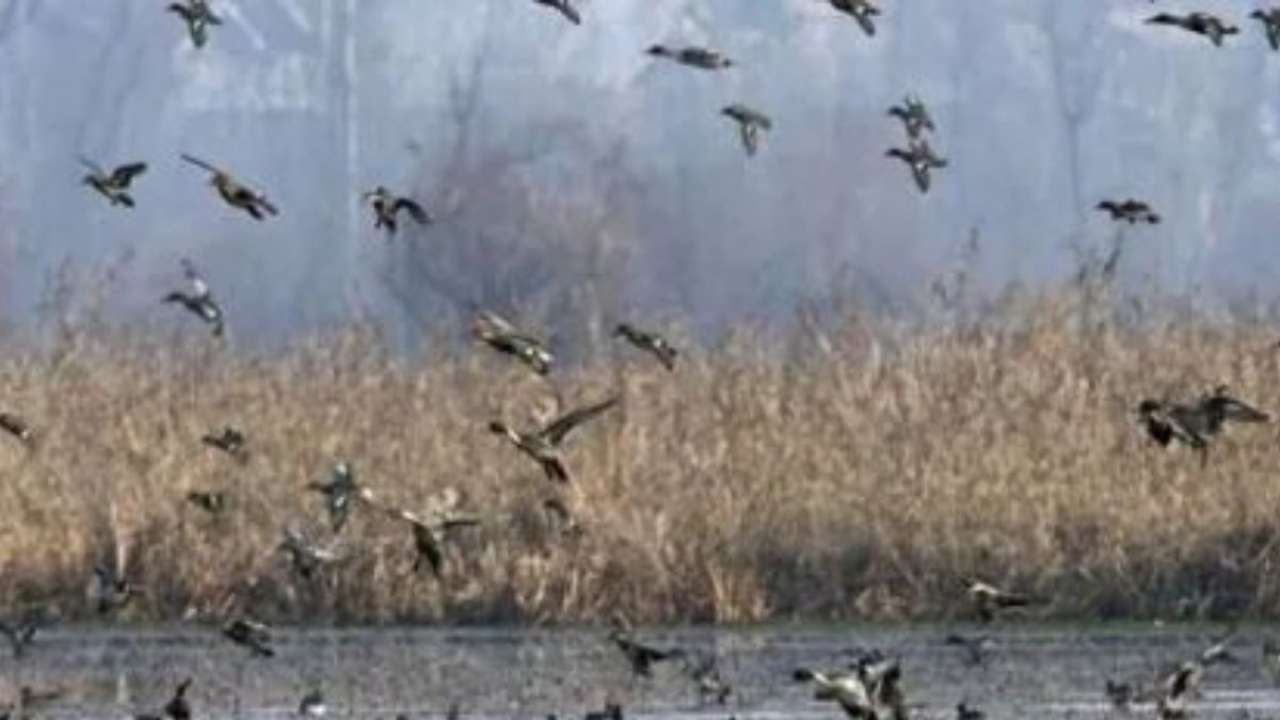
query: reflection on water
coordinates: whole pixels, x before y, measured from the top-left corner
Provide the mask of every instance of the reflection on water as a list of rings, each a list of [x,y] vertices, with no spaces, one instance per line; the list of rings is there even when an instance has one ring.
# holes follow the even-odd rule
[[[902,660],[908,697],[919,717],[954,717],[954,706],[963,700],[984,710],[990,718],[1098,716],[1112,712],[1100,692],[1106,677],[1149,682],[1165,664],[1196,656],[1219,630],[1213,627],[1052,627],[1014,624],[991,629],[996,646],[984,666],[970,667],[962,650],[942,643],[952,627],[773,627],[739,630],[692,628],[639,630],[644,640],[716,653],[735,692],[725,707],[701,705],[695,688],[675,667],[660,667],[651,680],[633,680],[625,662],[599,630],[432,629],[308,630],[279,632],[275,659],[259,659],[222,640],[215,631],[189,627],[148,628],[55,628],[41,634],[22,662],[1,658],[6,697],[19,685],[65,688],[66,697],[39,717],[121,718],[140,712],[158,712],[183,676],[196,678],[189,695],[198,717],[275,717],[294,714],[303,693],[323,687],[331,717],[441,716],[456,701],[466,717],[576,718],[612,699],[624,703],[628,716],[761,719],[843,717],[837,706],[812,702],[809,688],[789,680],[797,666],[834,666],[849,661],[851,649],[876,647]],[[1241,663],[1209,669],[1204,699],[1193,706],[1198,717],[1280,716],[1280,696],[1258,662],[1264,629],[1244,628],[1232,646]]]

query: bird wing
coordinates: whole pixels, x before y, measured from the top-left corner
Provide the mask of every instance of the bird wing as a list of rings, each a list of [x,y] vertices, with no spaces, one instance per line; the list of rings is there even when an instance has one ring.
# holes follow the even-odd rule
[[[541,437],[553,445],[559,445],[571,430],[579,425],[610,408],[618,402],[618,396],[613,396],[599,403],[576,409],[559,417],[539,432]]]
[[[147,170],[147,163],[139,162],[124,165],[117,167],[113,172],[110,178],[111,182],[122,187],[127,187],[134,178]]]
[[[106,176],[105,171],[99,165],[83,156],[78,157],[80,163],[97,175],[104,177]]]
[[[746,122],[739,122],[739,132],[742,144],[748,156],[754,156],[758,149],[758,128],[753,124]]]
[[[225,174],[222,170],[198,158],[184,153],[180,156],[184,161],[216,174]]]
[[[393,206],[393,214],[403,210],[407,211],[414,220],[419,224],[423,225],[431,223],[432,219],[428,213],[415,201],[409,198],[398,198]]]
[[[576,25],[581,24],[581,16],[575,7],[567,0],[561,0],[556,5],[557,9],[571,22]]]
[[[1269,414],[1259,410],[1237,399],[1227,396],[1222,396],[1219,400],[1225,419],[1240,422],[1268,422],[1270,418]]]

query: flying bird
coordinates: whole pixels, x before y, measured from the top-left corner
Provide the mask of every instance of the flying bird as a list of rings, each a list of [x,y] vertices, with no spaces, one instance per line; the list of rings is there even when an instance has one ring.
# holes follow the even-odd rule
[[[207,283],[190,260],[184,258],[180,262],[183,271],[192,288],[190,293],[174,291],[165,296],[161,302],[179,304],[210,326],[213,337],[222,337],[224,330],[224,315],[220,306],[214,298]]]
[[[1257,9],[1250,13],[1250,17],[1256,19],[1262,23],[1266,36],[1268,42],[1273,51],[1280,51],[1280,7],[1273,7],[1268,9]]]
[[[296,531],[287,527],[284,531],[284,538],[279,547],[289,558],[292,569],[303,579],[308,581],[314,579],[321,568],[325,565],[339,561],[343,557],[331,547],[322,547],[309,541]]]
[[[211,173],[210,183],[226,203],[247,213],[256,220],[265,220],[265,214],[278,215],[278,208],[269,201],[265,194],[254,191],[236,179],[226,171],[188,154],[181,154],[182,159]]]
[[[973,604],[980,620],[985,623],[993,620],[998,612],[1007,609],[1025,607],[1031,604],[1032,600],[1028,596],[1004,591],[992,585],[977,579],[965,579],[964,582],[968,596]]]
[[[341,461],[334,465],[329,482],[312,482],[307,488],[326,496],[326,507],[330,515],[334,533],[339,532],[345,524],[353,503],[360,501],[372,503],[374,499],[372,491],[356,482],[353,471],[347,462]]]
[[[1210,439],[1221,431],[1226,422],[1257,423],[1269,422],[1269,415],[1229,395],[1227,386],[1220,385],[1191,404],[1182,404],[1161,400],[1145,399],[1140,402],[1137,412],[1144,429],[1152,441],[1163,447],[1168,447],[1174,440],[1200,453],[1202,467],[1207,461],[1208,444]]]
[[[204,434],[201,438],[201,442],[207,446],[224,452],[242,464],[248,461],[249,453],[247,446],[247,437],[242,431],[230,426],[224,426],[220,432]]]
[[[137,593],[137,588],[116,568],[101,564],[97,564],[94,568],[94,585],[93,596],[96,602],[96,607],[99,614],[106,615],[121,609],[130,602]]]
[[[540,375],[547,375],[555,358],[547,347],[546,343],[520,330],[499,315],[490,311],[480,311],[473,322],[472,332],[475,337],[497,351],[515,357]]]
[[[931,132],[937,130],[925,103],[919,98],[910,94],[904,97],[902,104],[891,106],[887,112],[890,116],[896,117],[902,122],[909,139],[913,140],[919,138],[926,130]]]
[[[563,460],[560,447],[564,439],[573,429],[614,406],[619,399],[616,395],[601,402],[576,409],[561,416],[541,428],[526,432],[519,432],[499,421],[490,422],[489,428],[493,433],[504,436],[518,449],[537,462],[543,469],[548,479],[564,483],[570,482],[570,474]]]
[[[440,578],[445,558],[444,552],[445,544],[450,534],[457,529],[480,526],[479,517],[446,513],[433,513],[426,518],[407,511],[398,511],[393,516],[409,523],[412,529],[416,554],[413,569],[416,574],[425,567],[429,567],[435,577]]]
[[[34,434],[31,428],[25,420],[15,414],[7,412],[0,412],[0,429],[25,445],[30,446],[34,440]]]
[[[1223,43],[1224,37],[1238,33],[1238,28],[1228,24],[1216,16],[1202,12],[1192,12],[1186,15],[1179,15],[1162,12],[1148,18],[1145,23],[1168,25],[1180,28],[1206,37],[1216,46],[1220,47]]]
[[[677,48],[660,44],[654,44],[645,51],[651,56],[665,58],[690,67],[708,70],[719,70],[734,66],[735,62],[719,51],[697,46],[689,46]]]
[[[643,351],[651,353],[669,371],[674,370],[678,352],[666,339],[655,333],[641,330],[627,323],[622,323],[616,326],[614,335],[625,339],[635,347]]]
[[[660,649],[641,643],[635,639],[625,622],[615,619],[613,623],[608,637],[624,656],[635,675],[642,677],[651,677],[653,664],[660,662],[677,659],[684,657],[684,652],[680,648],[666,649]]]
[[[575,25],[581,24],[580,12],[576,9],[570,0],[534,0],[535,3],[556,10],[570,22]]]
[[[760,134],[772,129],[772,120],[765,114],[741,104],[735,103],[723,108],[721,113],[737,123],[741,142],[746,153],[749,157],[755,155],[758,149]]]
[[[208,31],[209,26],[222,25],[222,20],[212,12],[207,0],[186,0],[186,4],[175,2],[168,5],[167,11],[177,14],[185,23],[194,46],[199,49],[204,47],[207,41]]]
[[[394,235],[398,229],[397,216],[400,211],[405,211],[418,225],[430,225],[434,219],[412,198],[397,196],[380,184],[371,191],[365,193],[361,196],[369,203],[375,214],[375,229],[385,228],[389,235]]]
[[[947,167],[948,163],[947,159],[938,156],[924,138],[909,141],[907,150],[895,147],[891,148],[886,152],[886,156],[898,158],[908,165],[917,186],[922,193],[927,193],[931,184],[931,170]]]
[[[874,18],[882,12],[868,0],[827,0],[833,8],[850,16],[855,20],[867,36],[874,36],[876,31]]]
[[[131,163],[119,166],[108,173],[100,166],[86,158],[81,157],[79,161],[91,171],[83,177],[82,183],[91,187],[106,198],[112,206],[122,205],[131,209],[136,205],[128,190],[133,180],[147,170],[147,164],[142,162]]]
[[[1161,217],[1146,202],[1130,198],[1120,201],[1106,199],[1102,200],[1094,208],[1098,210],[1107,212],[1113,221],[1125,221],[1132,225],[1138,222],[1144,222],[1150,224],[1157,224],[1161,221]]]

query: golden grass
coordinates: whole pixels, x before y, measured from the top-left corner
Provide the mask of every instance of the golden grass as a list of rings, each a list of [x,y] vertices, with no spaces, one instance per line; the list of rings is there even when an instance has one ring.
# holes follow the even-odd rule
[[[549,531],[537,506],[557,491],[532,463],[484,429],[497,416],[521,426],[549,407],[550,384],[482,349],[408,363],[380,350],[370,334],[354,331],[268,359],[248,359],[200,342],[175,349],[145,340],[69,341],[56,354],[0,359],[0,403],[29,417],[42,439],[34,452],[0,437],[0,606],[56,600],[68,617],[93,613],[84,596],[92,564],[126,545],[128,572],[147,592],[126,614],[138,619],[177,617],[187,608],[222,609],[224,599],[267,619],[413,620],[566,622],[600,620],[622,610],[634,620],[755,621],[777,618],[906,618],[956,616],[966,612],[957,577],[968,572],[1048,599],[1046,615],[1076,617],[1280,613],[1280,500],[1276,426],[1234,427],[1217,443],[1203,472],[1191,452],[1151,447],[1133,425],[1131,407],[1145,394],[1193,395],[1220,381],[1263,408],[1280,409],[1280,364],[1267,327],[1155,323],[1140,332],[1105,327],[1080,332],[1072,308],[1047,302],[1002,329],[926,332],[901,340],[854,317],[832,341],[832,350],[768,347],[744,335],[716,349],[690,351],[673,376],[629,348],[582,368],[564,368],[552,376],[567,406],[621,390],[625,404],[571,439],[570,463],[577,480],[564,495],[588,529],[576,542]],[[445,485],[463,490],[467,507],[495,515],[484,529],[459,536],[442,582],[409,573],[413,550],[404,526],[358,512],[341,536],[348,558],[316,582],[295,579],[275,548],[284,525],[327,529],[318,497],[301,489],[344,458],[384,500],[413,510]],[[226,422],[249,431],[254,458],[245,468],[201,446],[198,437]],[[228,489],[235,505],[225,519],[210,519],[182,499],[192,489]]]

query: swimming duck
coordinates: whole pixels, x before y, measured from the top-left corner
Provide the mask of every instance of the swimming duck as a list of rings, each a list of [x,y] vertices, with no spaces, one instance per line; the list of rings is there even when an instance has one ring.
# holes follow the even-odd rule
[[[32,430],[25,420],[14,414],[6,412],[0,412],[0,429],[13,437],[25,445],[31,445],[34,439],[34,435]]]
[[[535,3],[556,10],[570,22],[576,25],[581,24],[581,18],[577,9],[571,4],[571,0],[534,0]]]
[[[977,579],[967,578],[963,581],[969,597],[974,606],[979,618],[983,622],[990,622],[999,611],[1012,608],[1026,607],[1031,604],[1031,600],[1028,596],[1006,592],[992,585]]]
[[[1207,37],[1216,46],[1221,46],[1225,36],[1237,34],[1239,28],[1227,24],[1219,18],[1208,13],[1200,12],[1193,12],[1186,15],[1179,15],[1163,12],[1150,17],[1145,21],[1149,24],[1160,24],[1172,26]]]
[[[212,25],[222,25],[222,20],[210,10],[207,0],[186,0],[186,4],[175,2],[168,5],[167,11],[177,14],[185,23],[194,46],[198,48],[203,48],[207,41],[208,27]]]
[[[641,330],[627,323],[622,323],[616,326],[614,336],[624,338],[638,349],[651,353],[669,371],[674,370],[678,352],[666,339],[655,333]]]
[[[561,457],[560,446],[567,435],[576,427],[614,406],[619,399],[616,395],[601,402],[576,409],[561,416],[539,429],[527,432],[518,432],[500,421],[492,421],[489,426],[491,432],[504,436],[517,448],[539,463],[550,480],[566,483],[570,482],[570,475]]]
[[[873,18],[881,13],[880,9],[872,4],[869,0],[828,0],[834,9],[849,15],[855,20],[867,36],[874,36],[876,31]]]
[[[211,173],[210,183],[217,191],[224,202],[247,213],[256,220],[265,220],[264,212],[273,216],[278,214],[278,208],[263,194],[252,190],[237,180],[227,172],[204,161],[187,154],[181,154],[182,159]]]
[[[1250,13],[1250,17],[1256,19],[1262,23],[1269,44],[1273,51],[1280,51],[1280,7],[1274,7],[1267,9],[1257,9]]]
[[[767,115],[741,104],[735,103],[723,108],[721,113],[737,123],[742,144],[747,155],[754,156],[758,149],[760,133],[772,129],[772,121]]]
[[[340,461],[332,468],[331,479],[327,482],[312,482],[307,488],[326,496],[326,506],[331,518],[334,532],[339,532],[345,524],[353,503],[359,501],[372,503],[374,499],[372,491],[357,484],[352,469],[348,463]]]
[[[1204,670],[1203,666],[1193,661],[1185,661],[1162,679],[1155,688],[1155,697],[1157,716],[1163,720],[1182,720],[1190,716],[1188,702],[1198,696]]]
[[[172,697],[164,707],[164,714],[171,720],[189,720],[192,716],[190,704],[186,697],[186,693],[192,682],[192,678],[188,677],[178,684]]]
[[[473,335],[496,351],[513,356],[528,366],[539,375],[547,375],[555,358],[543,341],[521,331],[496,313],[489,311],[482,311],[477,314],[472,327]]]
[[[91,187],[106,198],[113,205],[122,205],[132,209],[135,205],[133,197],[127,191],[134,178],[144,173],[147,169],[147,164],[140,162],[127,164],[116,167],[109,173],[95,163],[83,157],[79,161],[89,169],[90,173],[83,177],[83,183]]]
[[[1161,220],[1160,216],[1154,212],[1148,203],[1131,198],[1121,201],[1117,201],[1108,199],[1101,201],[1094,208],[1098,210],[1108,212],[1112,220],[1119,221],[1127,221],[1130,225],[1139,222],[1144,222],[1150,224],[1158,224]]]
[[[926,140],[922,139],[909,141],[908,149],[892,148],[886,152],[886,156],[898,158],[907,164],[911,170],[913,178],[917,186],[922,193],[927,193],[931,183],[931,169],[947,167],[948,162],[945,158],[941,158],[935,153]]]
[[[201,443],[226,453],[242,464],[247,462],[249,455],[247,447],[247,438],[243,432],[231,426],[224,426],[218,434],[210,433],[201,436]]]
[[[645,51],[651,56],[665,58],[684,65],[705,70],[719,70],[734,66],[735,62],[719,51],[697,46],[689,46],[676,48],[660,44],[654,44]]]
[[[276,652],[270,647],[271,639],[270,628],[264,624],[242,617],[229,620],[222,628],[222,635],[232,642],[247,648],[252,654],[262,657],[273,657]]]
[[[386,228],[388,235],[394,235],[398,229],[397,216],[400,211],[405,211],[418,225],[427,225],[434,222],[431,216],[415,201],[408,197],[396,196],[383,186],[378,185],[374,190],[365,193],[361,196],[369,203],[375,214],[375,229]]]
[[[412,528],[416,553],[413,569],[415,573],[428,566],[436,578],[440,578],[445,558],[444,546],[449,534],[456,529],[480,526],[479,517],[461,515],[450,513],[434,513],[429,517],[421,517],[408,511],[398,511],[395,516],[409,523]]]
[[[907,95],[901,105],[891,106],[887,112],[891,116],[899,118],[902,122],[909,139],[917,139],[927,130],[933,132],[936,128],[924,102],[914,95]]]
[[[190,260],[184,258],[180,262],[185,276],[191,285],[192,292],[173,291],[163,298],[162,302],[179,304],[208,324],[214,337],[222,337],[224,330],[224,317],[222,309],[212,295],[208,285]]]

